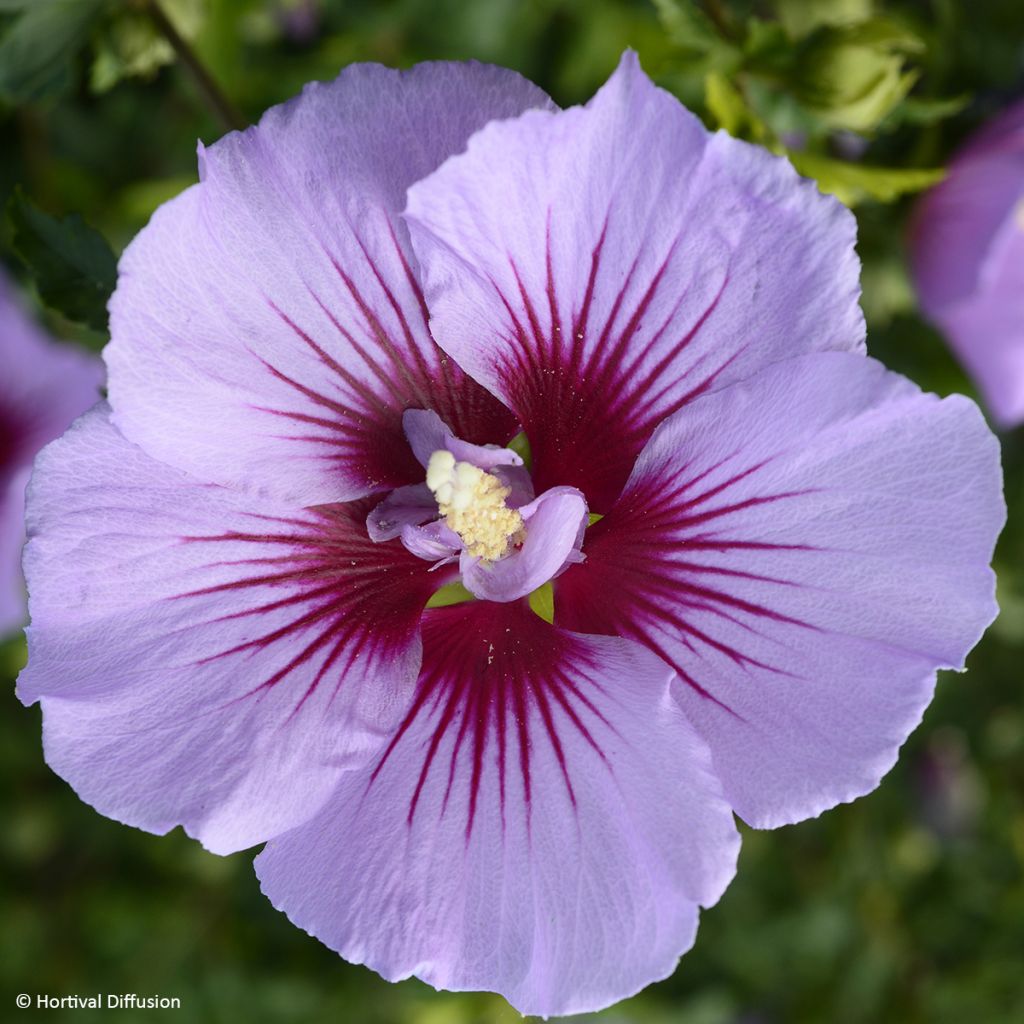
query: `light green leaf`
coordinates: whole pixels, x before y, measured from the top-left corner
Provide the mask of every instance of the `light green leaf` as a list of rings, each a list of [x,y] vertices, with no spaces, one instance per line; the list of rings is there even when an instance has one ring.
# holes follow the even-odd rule
[[[931,124],[953,116],[965,108],[972,98],[968,93],[957,96],[944,98],[929,98],[909,97],[894,111],[892,116],[887,122],[887,128],[895,123]]]
[[[925,169],[887,168],[870,166],[838,160],[806,152],[791,152],[787,155],[799,173],[816,181],[822,191],[836,195],[842,202],[851,207],[864,200],[891,202],[903,195],[923,190],[939,182],[945,175],[943,168]]]
[[[776,0],[777,13],[787,33],[794,39],[801,38],[823,25],[845,25],[856,24],[870,18],[873,13],[873,0]]]
[[[741,137],[750,137],[757,141],[765,141],[769,134],[765,124],[747,102],[744,96],[722,72],[712,71],[705,76],[705,103],[717,126],[734,136]]]
[[[94,92],[106,91],[122,79],[133,77],[150,77],[161,67],[174,61],[175,53],[154,22],[145,12],[127,8],[120,11],[105,24],[98,38],[90,76],[90,86]],[[190,41],[196,38],[201,28],[205,13],[206,0],[162,0],[162,9],[182,37]]]
[[[733,136],[739,135],[748,118],[746,105],[741,94],[723,75],[717,72],[709,72],[705,78],[705,101],[709,112],[718,126]]]
[[[528,470],[532,468],[532,453],[529,440],[525,432],[520,432],[508,442],[506,446],[520,456],[523,460],[523,464]]]
[[[553,587],[551,583],[547,582],[529,594],[528,601],[530,608],[541,618],[547,622],[552,623],[554,619],[554,602]]]
[[[12,102],[31,101],[61,91],[70,82],[70,65],[72,57],[85,42],[94,23],[104,8],[105,0],[37,0],[32,6],[27,6],[0,41],[0,96]]]
[[[804,40],[799,49],[791,82],[794,93],[807,109],[815,113],[823,124],[831,128],[870,133],[904,99],[918,77],[917,71],[905,69],[903,54],[919,50],[923,44],[918,37],[899,24],[887,19],[877,18],[862,24],[846,28],[826,27],[817,30]]]
[[[106,305],[116,283],[116,258],[105,238],[75,213],[59,220],[42,211],[26,198],[19,187],[8,204],[8,213],[13,229],[13,247],[34,278],[37,290],[44,303],[70,319],[104,331],[107,325]]]
[[[440,608],[475,600],[475,596],[460,582],[455,582],[443,586],[436,591],[427,602],[426,608]]]

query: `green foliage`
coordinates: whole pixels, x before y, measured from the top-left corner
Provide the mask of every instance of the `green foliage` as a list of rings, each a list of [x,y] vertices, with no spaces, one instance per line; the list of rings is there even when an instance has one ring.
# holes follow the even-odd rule
[[[475,596],[459,581],[440,587],[430,598],[427,603],[426,608],[440,608],[475,600]]]
[[[698,60],[719,49],[724,50],[728,48],[711,21],[695,0],[654,0],[654,4],[658,11],[670,39],[680,52],[680,56]]]
[[[532,452],[529,440],[525,432],[521,431],[508,442],[507,447],[520,456],[523,461],[524,466],[528,469],[532,469]]]
[[[874,7],[873,0],[777,0],[776,9],[780,20],[787,34],[794,39],[799,39],[823,26],[859,25],[872,17]]]
[[[827,127],[871,133],[906,96],[918,77],[916,71],[904,71],[904,58],[907,53],[921,50],[922,43],[915,35],[884,19],[873,19],[856,25],[844,26],[823,26],[813,32],[795,49],[791,82],[795,97]]]
[[[945,173],[943,169],[882,168],[834,159],[807,152],[794,151],[787,154],[799,173],[816,180],[822,191],[834,194],[843,202],[851,206],[868,199],[884,202],[891,202],[903,195],[923,190],[935,184],[943,178]]]
[[[555,610],[553,584],[547,582],[529,594],[528,601],[530,607],[540,618],[549,623],[553,623]]]
[[[479,59],[515,67],[565,105],[585,101],[610,72],[625,45],[635,46],[646,69],[714,126],[788,154],[800,170],[856,207],[870,353],[931,391],[972,391],[939,335],[916,314],[902,247],[911,192],[935,181],[957,143],[1018,90],[1024,13],[1018,0],[584,0],[329,0],[313,4],[312,27],[297,31],[284,14],[305,7],[299,0],[206,0],[197,34],[167,0],[166,9],[225,91],[251,121],[313,79],[330,79],[350,60],[376,60],[404,66],[423,59]],[[746,832],[738,877],[719,905],[703,913],[697,942],[672,977],[592,1020],[618,1024],[1001,1024],[1024,1020],[1020,967],[1024,914],[1024,719],[1019,692],[1024,636],[1024,432],[1002,438],[1010,519],[998,552],[1000,618],[970,657],[968,675],[946,674],[922,725],[876,793],[808,822],[773,832]],[[21,640],[0,644],[0,773],[5,817],[0,834],[0,976],[4,993],[122,991],[179,995],[185,1005],[166,1020],[268,1024],[511,1024],[522,1019],[495,995],[437,993],[414,980],[391,986],[366,968],[346,964],[275,911],[260,894],[248,853],[215,858],[179,832],[153,837],[105,819],[80,801],[42,762],[39,710],[19,706],[12,682],[26,655]],[[213,143],[222,132],[183,68],[122,0],[0,0],[0,89],[14,109],[0,118],[0,202],[6,203],[17,181],[44,209],[80,212],[60,221],[18,197],[0,242],[8,261],[17,246],[43,300],[59,313],[101,330],[115,268],[109,248],[86,221],[121,249],[157,207],[196,180],[195,140]],[[434,606],[472,597],[458,587],[439,590]],[[75,1024],[97,1024],[110,1016],[81,1011]],[[867,127],[850,136],[851,118]]]
[[[40,296],[45,303],[70,319],[99,330],[105,329],[107,320],[106,305],[116,282],[116,259],[108,243],[100,233],[86,224],[78,214],[72,214],[59,220],[41,211],[19,189],[8,204],[8,216],[13,228],[13,247],[33,276]]]
[[[720,128],[733,135],[740,135],[749,119],[748,109],[742,96],[725,75],[718,72],[709,72],[705,79],[705,100],[709,113]]]
[[[91,29],[104,9],[107,0],[34,0],[30,3],[19,0],[6,0],[5,9],[20,12],[16,20],[0,41],[0,97],[12,102],[31,101],[62,91],[69,84],[72,58],[87,38]]]
[[[965,107],[970,97],[963,94],[950,97],[912,94],[923,71],[912,62],[927,56],[927,43],[908,18],[881,12],[870,0],[775,0],[776,20],[755,16],[710,19],[697,4],[664,0],[657,4],[677,64],[662,79],[686,101],[696,93],[686,80],[701,75],[703,105],[711,125],[788,154],[803,174],[817,178],[820,186],[851,205],[862,202],[890,202],[935,183],[942,174],[938,169],[883,165],[869,159],[844,159],[835,151],[843,133],[860,135],[865,150],[874,136],[891,134],[905,126],[927,126],[951,117]]]
[[[137,77],[151,78],[159,68],[174,62],[175,51],[145,11],[122,5],[116,9],[97,35],[90,75],[91,88],[97,92],[104,92],[126,78]],[[162,0],[163,9],[181,36],[190,41],[197,37],[202,26],[207,0]]]

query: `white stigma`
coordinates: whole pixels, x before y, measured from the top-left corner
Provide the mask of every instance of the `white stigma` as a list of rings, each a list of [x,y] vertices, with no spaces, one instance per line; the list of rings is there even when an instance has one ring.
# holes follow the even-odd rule
[[[459,462],[448,450],[436,450],[430,457],[427,468],[426,481],[448,526],[460,536],[470,554],[488,561],[497,560],[507,553],[511,543],[522,538],[523,521],[519,511],[507,507],[505,501],[510,492],[497,477],[468,462]]]

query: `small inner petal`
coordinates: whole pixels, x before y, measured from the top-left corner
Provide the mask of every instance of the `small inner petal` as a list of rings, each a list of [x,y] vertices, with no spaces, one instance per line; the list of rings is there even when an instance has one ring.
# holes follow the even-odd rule
[[[514,544],[521,543],[525,536],[522,516],[517,509],[509,508],[506,502],[511,490],[495,476],[468,462],[457,461],[447,449],[432,452],[427,466],[426,483],[438,502],[438,507],[448,526],[461,537],[467,551],[472,555],[486,561],[494,561],[506,555]]]

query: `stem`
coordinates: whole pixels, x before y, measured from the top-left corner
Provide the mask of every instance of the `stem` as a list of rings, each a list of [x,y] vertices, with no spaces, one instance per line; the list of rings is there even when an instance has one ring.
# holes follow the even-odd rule
[[[189,44],[179,33],[157,0],[143,0],[142,6],[188,70],[204,101],[214,116],[226,130],[241,130],[247,127],[247,122],[223,92]]]
[[[728,13],[720,0],[707,0],[706,9],[709,17],[724,38],[730,41],[733,37],[732,29]]]

